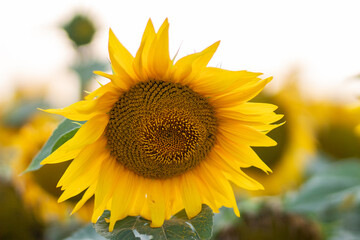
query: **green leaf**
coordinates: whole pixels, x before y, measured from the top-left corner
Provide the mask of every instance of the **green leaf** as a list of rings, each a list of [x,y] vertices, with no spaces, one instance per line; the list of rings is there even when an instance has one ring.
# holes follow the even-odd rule
[[[67,119],[63,120],[54,131],[48,140],[40,151],[35,157],[32,161],[29,166],[25,171],[24,173],[31,171],[37,170],[37,169],[41,168],[42,165],[40,165],[41,161],[51,154],[54,151],[63,144],[70,139],[71,139],[81,126],[84,122],[80,122],[74,121]]]
[[[70,139],[76,134],[79,129],[80,128],[74,128],[76,129],[72,130],[71,131],[66,133],[59,138],[56,142],[52,148],[51,152],[54,152],[56,150],[62,145]]]
[[[108,239],[114,240],[123,239],[128,239],[132,240],[139,239],[157,239],[161,240],[184,239],[210,239],[212,234],[213,218],[213,211],[207,206],[203,204],[202,210],[198,215],[191,219],[188,218],[184,210],[181,211],[175,215],[169,220],[165,221],[162,227],[156,228],[150,228],[150,221],[149,221],[139,216],[135,217],[129,216],[122,220],[116,222],[113,232],[108,232],[109,225],[106,221],[110,216],[110,211],[105,211],[94,226],[96,231],[101,235]]]
[[[64,240],[67,240],[102,240],[106,239],[97,233],[91,223],[88,225],[80,229],[74,233],[69,237]]]
[[[320,213],[330,208],[339,207],[349,207],[349,204],[354,205],[360,203],[360,161],[341,161],[339,162],[335,162],[323,167],[322,171],[317,171],[315,175],[310,178],[294,196],[288,196],[285,202],[285,207],[290,211],[305,213]]]

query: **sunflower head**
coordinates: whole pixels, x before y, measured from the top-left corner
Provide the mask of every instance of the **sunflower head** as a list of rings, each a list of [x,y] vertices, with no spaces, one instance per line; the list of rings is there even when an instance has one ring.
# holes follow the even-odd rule
[[[67,34],[70,40],[74,41],[73,42],[77,47],[82,46],[88,44],[92,41],[93,37],[96,32],[96,29],[92,21],[86,16],[81,14],[77,14],[67,23],[63,26],[63,28]]]
[[[76,212],[90,197],[95,196],[95,205],[92,219],[94,223],[106,208],[111,211],[110,232],[116,221],[127,216],[141,216],[152,221],[151,227],[158,227],[178,211],[184,208],[189,218],[196,216],[201,210],[202,204],[208,204],[216,213],[221,206],[234,208],[235,214],[239,214],[230,181],[243,188],[251,190],[262,189],[262,185],[246,175],[240,168],[254,166],[267,172],[271,171],[252,150],[251,146],[272,146],[277,143],[265,135],[277,126],[270,124],[283,117],[274,113],[276,106],[269,104],[247,102],[260,92],[272,78],[260,79],[261,73],[254,73],[246,71],[230,71],[206,66],[218,47],[219,41],[201,52],[188,55],[175,62],[169,56],[168,23],[167,19],[156,33],[152,23],[149,19],[136,56],[131,55],[110,30],[109,35],[109,51],[113,74],[95,72],[99,75],[108,78],[110,82],[100,87],[80,101],[62,109],[50,109],[45,111],[62,115],[71,120],[87,121],[72,138],[43,160],[42,164],[53,164],[73,160],[58,183],[64,191],[59,201],[63,201],[83,192],[83,196],[74,209]]]
[[[359,111],[348,105],[343,104],[327,103],[316,103],[311,106],[311,109],[314,114],[314,119],[318,141],[319,150],[329,156],[336,160],[353,157],[360,158],[360,136],[356,130],[359,120],[360,111]]]

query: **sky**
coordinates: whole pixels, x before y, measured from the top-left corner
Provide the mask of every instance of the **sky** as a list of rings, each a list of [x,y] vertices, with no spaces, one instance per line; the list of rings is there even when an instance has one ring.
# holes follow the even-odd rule
[[[279,87],[294,69],[298,69],[302,90],[309,96],[324,96],[336,99],[354,97],[360,94],[360,85],[355,76],[360,74],[360,23],[360,1],[292,1],[288,0],[218,1],[189,0],[175,1],[119,1],[94,1],[86,0],[76,1],[15,0],[0,2],[0,28],[2,32],[0,39],[0,100],[10,96],[17,85],[26,86],[41,86],[45,84],[49,86],[49,95],[60,104],[70,104],[77,96],[76,76],[66,68],[74,60],[75,54],[63,31],[58,28],[79,11],[93,17],[99,30],[94,40],[94,53],[101,59],[108,60],[107,44],[109,27],[113,30],[119,39],[132,54],[136,53],[147,19],[152,18],[156,30],[167,17],[170,24],[170,54],[172,58],[179,49],[178,58],[202,50],[216,41],[221,40],[220,46],[209,65],[226,69],[262,72],[267,76],[275,76],[270,87]]]

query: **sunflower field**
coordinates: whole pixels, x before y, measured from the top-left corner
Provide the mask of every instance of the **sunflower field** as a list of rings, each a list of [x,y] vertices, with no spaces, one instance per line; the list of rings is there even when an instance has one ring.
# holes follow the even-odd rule
[[[93,2],[86,1],[55,3],[40,0],[34,2],[18,1],[3,4],[2,25],[4,36],[1,41],[0,102],[0,239],[43,240],[134,239],[290,240],[360,240],[360,59],[359,36],[355,33],[360,17],[356,10],[357,2],[335,3],[324,1],[299,3],[277,0],[272,3],[265,1],[194,2],[138,1],[123,3],[113,1]]]

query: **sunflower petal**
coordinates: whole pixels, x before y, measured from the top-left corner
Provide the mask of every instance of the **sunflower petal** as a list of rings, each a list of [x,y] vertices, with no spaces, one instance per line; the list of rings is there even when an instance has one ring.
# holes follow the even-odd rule
[[[72,215],[80,209],[94,194],[96,187],[96,183],[95,183],[91,185],[89,185],[91,186],[87,189],[82,198],[76,205],[71,213],[71,215]]]
[[[133,195],[132,194],[132,193],[136,187],[136,184],[134,176],[127,170],[125,170],[121,168],[119,168],[119,172],[117,174],[121,175],[121,177],[118,182],[112,198],[111,212],[110,221],[109,231],[112,231],[117,220],[122,219],[128,215],[129,208],[129,204],[130,204],[132,199],[129,197]]]
[[[150,206],[151,218],[152,222],[151,223],[151,227],[160,227],[163,225],[165,218],[165,209],[166,211],[164,196],[163,198],[164,191],[163,184],[162,186],[162,181],[158,180],[156,180],[152,182],[151,191],[148,198],[148,202]]]
[[[232,71],[216,68],[212,68],[208,67],[203,70],[198,78],[194,81],[192,83],[193,88],[197,90],[197,92],[205,94],[209,93],[216,94],[220,94],[231,89],[236,89],[242,86],[251,82],[259,82],[258,76],[262,75],[262,73],[256,73],[245,71]]]
[[[113,74],[115,75],[108,74],[101,71],[94,71],[93,73],[103,77],[107,78],[120,90],[126,90],[131,86],[131,82],[126,79],[121,79],[120,76]]]
[[[224,153],[223,154],[227,153],[235,163],[235,161],[239,161],[240,163],[239,167],[244,167],[254,166],[261,169],[266,172],[271,172],[271,170],[248,145],[238,143],[231,138],[227,138],[223,135],[219,135],[218,137],[219,141],[218,140],[219,145]],[[242,164],[246,164],[242,166],[241,166]]]
[[[129,52],[120,42],[115,35],[111,29],[109,29],[109,45],[108,43],[109,53],[110,59],[116,75],[120,76],[121,79],[126,80],[130,80],[128,81],[135,79],[135,74],[132,67],[134,59],[134,58]]]
[[[152,74],[149,78],[157,79],[161,79],[165,80],[167,78],[167,74],[172,63],[169,54],[169,39],[168,34],[169,24],[167,18],[163,23],[158,32],[155,39],[152,43],[152,45],[149,51],[148,62],[149,68]]]
[[[252,83],[244,86],[235,90],[228,94],[217,96],[209,99],[215,107],[222,108],[233,107],[235,106],[243,103],[250,100],[259,94],[263,89],[272,79],[273,78],[267,78],[256,83]]]
[[[85,121],[90,119],[96,115],[101,114],[107,113],[111,108],[114,103],[118,100],[118,95],[113,93],[109,92],[96,99],[92,100],[86,100],[77,102],[69,106],[62,109],[53,109],[41,110],[48,113],[61,115],[71,120],[80,121]]]
[[[222,135],[229,139],[233,139],[236,142],[247,144],[254,147],[259,146],[275,146],[277,145],[276,141],[275,141],[263,133],[258,131],[255,129],[251,127],[245,125],[239,124],[238,123],[236,127],[234,126],[230,126],[223,124],[219,126],[219,135]]]
[[[69,150],[79,149],[96,141],[103,134],[109,118],[110,117],[106,114],[99,114],[89,120],[80,127],[80,128],[74,136],[74,137],[69,140],[67,145]]]
[[[181,191],[183,203],[188,217],[191,218],[195,217],[201,210],[202,207],[200,194],[199,191],[196,186],[192,182],[192,174],[191,172],[189,173],[184,173],[181,177]]]
[[[95,197],[94,210],[92,218],[92,222],[96,222],[98,218],[103,212],[113,194],[122,172],[121,168],[114,159],[108,158],[107,161],[104,161],[101,167],[98,180],[97,187],[95,193]]]
[[[148,79],[149,72],[149,68],[148,59],[150,48],[156,36],[156,34],[151,19],[149,19],[144,32],[139,49],[136,54],[133,64],[134,71],[135,71],[139,78],[143,80]]]
[[[217,49],[220,43],[219,41],[218,41],[202,51],[198,53],[191,54],[180,59],[176,62],[173,68],[172,75],[172,80],[175,82],[180,82],[184,84],[191,83],[194,77],[199,75],[203,69],[205,69],[210,60]],[[192,83],[195,84],[197,83]]]

